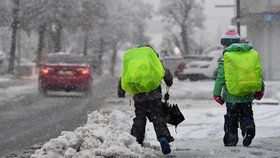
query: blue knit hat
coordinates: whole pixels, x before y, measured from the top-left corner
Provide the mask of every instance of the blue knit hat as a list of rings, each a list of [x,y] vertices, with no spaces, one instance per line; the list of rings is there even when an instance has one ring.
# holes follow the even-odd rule
[[[234,43],[240,43],[240,37],[236,30],[234,26],[230,26],[227,31],[227,32],[222,35],[221,38],[221,44],[224,46],[229,46]]]

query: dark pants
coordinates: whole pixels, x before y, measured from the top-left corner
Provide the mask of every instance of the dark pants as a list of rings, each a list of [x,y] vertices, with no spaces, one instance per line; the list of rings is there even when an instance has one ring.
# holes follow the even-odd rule
[[[234,135],[237,139],[238,142],[238,129],[239,125],[242,132],[243,137],[245,133],[247,127],[252,127],[253,129],[253,138],[255,135],[255,125],[253,115],[252,106],[252,102],[248,102],[250,103],[226,103],[227,110],[227,114],[224,116],[225,120],[224,127],[225,134],[224,141],[227,141],[227,137],[230,135]]]
[[[131,131],[131,134],[136,137],[138,143],[141,144],[143,143],[145,136],[145,129],[147,118],[148,117],[151,122],[153,122],[155,132],[158,140],[162,137],[166,137],[169,142],[173,141],[174,140],[172,136],[171,136],[166,124],[166,119],[163,112],[161,99],[153,99],[155,100],[139,101],[135,101],[135,118],[133,119],[133,123]]]

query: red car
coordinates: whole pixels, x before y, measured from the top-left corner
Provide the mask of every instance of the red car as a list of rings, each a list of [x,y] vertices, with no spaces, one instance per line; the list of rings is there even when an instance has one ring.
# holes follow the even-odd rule
[[[91,91],[92,79],[92,72],[89,64],[85,57],[75,54],[56,53],[47,55],[40,67],[38,80],[39,84],[39,92],[44,95],[47,95],[47,90],[52,90],[56,91],[59,90],[63,90],[67,92],[72,91],[78,91],[87,93]]]

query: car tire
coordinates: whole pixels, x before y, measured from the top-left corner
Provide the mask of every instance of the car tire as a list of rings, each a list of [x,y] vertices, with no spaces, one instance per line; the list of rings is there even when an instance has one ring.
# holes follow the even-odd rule
[[[39,85],[39,93],[43,96],[47,96],[47,89],[45,88],[40,84]]]
[[[196,76],[190,76],[189,79],[191,81],[198,81],[198,77]]]
[[[187,78],[180,76],[182,77],[178,77],[178,80],[181,81],[183,81]]]
[[[179,81],[182,81],[181,77],[177,77]]]
[[[83,94],[84,92],[84,96],[91,96],[92,92],[92,85],[91,84],[89,85],[85,88],[84,89]]]
[[[45,88],[41,86],[39,86],[39,93],[43,96],[47,96],[48,90]]]
[[[86,90],[84,90],[84,96],[91,96],[92,92],[92,90],[90,89]]]

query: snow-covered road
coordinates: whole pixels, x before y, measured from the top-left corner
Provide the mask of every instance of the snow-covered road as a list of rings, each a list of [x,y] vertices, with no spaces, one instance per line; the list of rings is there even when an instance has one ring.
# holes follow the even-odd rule
[[[111,83],[116,81],[109,79],[99,80],[94,82],[93,91],[93,95],[86,97],[79,97],[78,93],[51,92],[49,97],[44,97],[38,94],[37,81],[33,79],[31,84],[20,86],[11,86],[0,89],[1,96],[0,101],[0,157],[7,155],[8,153],[18,151],[31,146],[36,143],[41,143],[59,135],[64,130],[73,130],[85,123],[87,119],[87,114],[99,109],[100,107],[104,105],[104,99],[113,95],[114,87]]]

